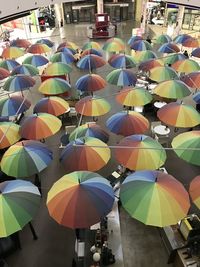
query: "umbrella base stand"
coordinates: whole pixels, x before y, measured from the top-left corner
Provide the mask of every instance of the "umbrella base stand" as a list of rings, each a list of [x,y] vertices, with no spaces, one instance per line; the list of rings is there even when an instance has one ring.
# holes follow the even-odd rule
[[[32,224],[30,223],[32,222],[29,222],[29,226],[33,236],[33,239],[36,240],[38,239],[38,237]]]

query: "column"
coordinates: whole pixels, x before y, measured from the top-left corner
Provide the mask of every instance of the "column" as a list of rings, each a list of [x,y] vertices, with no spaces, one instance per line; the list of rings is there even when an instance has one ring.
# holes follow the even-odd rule
[[[179,28],[179,32],[181,30],[182,26],[183,20],[185,9],[185,7],[183,6],[179,6],[178,14],[177,21],[177,25]]]
[[[104,13],[104,1],[102,0],[97,0],[97,13],[99,14]]]
[[[65,23],[64,22],[64,14],[63,7],[62,3],[60,4],[55,4],[54,6],[56,17],[56,26],[59,27],[61,26],[61,22]]]
[[[135,20],[138,22],[142,21],[141,20],[142,11],[143,1],[141,0],[136,0],[135,5]]]

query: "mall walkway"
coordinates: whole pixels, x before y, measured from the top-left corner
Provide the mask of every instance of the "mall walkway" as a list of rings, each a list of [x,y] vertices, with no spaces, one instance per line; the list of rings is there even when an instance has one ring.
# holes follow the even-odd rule
[[[8,263],[9,267],[71,267],[72,259],[74,255],[74,248],[75,236],[74,231],[59,225],[49,216],[45,203],[47,193],[53,183],[66,173],[59,162],[59,139],[63,132],[61,132],[45,141],[53,151],[54,155],[54,162],[44,171],[40,175],[42,182],[42,188],[43,194],[41,207],[36,218],[34,219],[33,224],[38,236],[38,240],[33,240],[28,227],[26,227],[20,232],[20,236],[22,245],[22,249],[14,253],[6,259]],[[124,257],[124,267],[164,267],[171,266],[166,263],[168,257],[165,248],[159,235],[158,228],[147,226],[133,219],[120,207],[120,217],[122,241]],[[188,187],[189,181],[197,174],[199,170],[191,165],[184,162],[176,157],[173,152],[168,152],[168,158],[166,164],[166,169],[181,181]],[[81,47],[88,39],[86,36],[86,25],[80,24],[75,25],[67,25],[59,31],[57,28],[53,33],[52,40],[58,43],[66,40],[74,42]],[[134,26],[134,22],[129,22],[118,25],[118,36],[126,42],[131,35],[131,31]],[[112,111],[105,116],[99,119],[99,122],[102,126],[107,118],[117,111],[121,110],[121,106],[118,105],[113,98],[108,98],[112,106]],[[102,169],[99,173],[106,177],[118,166],[113,157],[106,167]],[[78,70],[74,65],[74,69],[71,75],[71,82],[73,86],[78,78],[86,72]],[[106,89],[97,94],[107,96],[116,91],[116,87],[107,85]],[[104,77],[113,69],[107,64],[106,66],[96,72]],[[34,104],[41,95],[37,92],[38,81],[31,96],[31,102]],[[110,144],[115,144],[120,138],[111,133]],[[66,38],[61,40],[60,34]],[[105,41],[101,40],[98,42],[102,43]]]

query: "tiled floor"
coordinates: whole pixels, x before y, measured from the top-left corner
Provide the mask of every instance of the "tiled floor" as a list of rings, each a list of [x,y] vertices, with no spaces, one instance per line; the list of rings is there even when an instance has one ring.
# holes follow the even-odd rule
[[[60,143],[59,139],[64,129],[62,131],[45,141],[53,151],[54,155],[54,160],[48,168],[40,174],[42,182],[42,188],[43,194],[41,207],[33,223],[38,236],[38,240],[33,240],[30,232],[27,226],[20,233],[22,248],[6,258],[9,267],[71,267],[72,259],[74,255],[74,249],[75,235],[74,231],[59,225],[49,216],[45,203],[47,194],[53,183],[66,173],[59,162],[60,149],[59,148]],[[135,266],[140,267],[163,267],[167,266],[167,255],[157,229],[158,228],[147,226],[133,219],[121,208],[120,211],[120,218],[124,267],[131,267]],[[165,166],[167,170],[184,184],[188,188],[189,183],[192,178],[199,173],[199,168],[193,166],[177,158],[173,151],[167,151],[168,158]],[[59,30],[57,28],[53,33],[52,39],[57,44],[65,40],[72,41],[81,46],[88,41],[86,34],[86,25],[79,24],[75,25],[65,25],[65,27]],[[109,97],[109,101],[112,106],[111,112],[97,121],[105,128],[105,120],[117,111],[121,110],[121,106],[115,102],[114,97],[109,96],[118,91],[115,86],[107,85],[105,90],[97,94]],[[131,35],[131,31],[134,26],[133,22],[118,24],[118,35],[126,42]],[[112,156],[112,158],[107,166],[102,169],[99,173],[106,177],[116,168],[117,164]],[[72,87],[73,87],[77,79],[86,72],[79,70],[73,65],[73,71],[71,75],[70,74]],[[30,96],[33,105],[41,96],[37,91],[38,82]],[[104,77],[113,69],[108,65],[99,69],[96,72]],[[110,144],[116,144],[120,137],[110,134]],[[174,137],[172,131],[170,138]],[[104,40],[98,40],[102,44]],[[65,38],[61,40],[60,36]]]

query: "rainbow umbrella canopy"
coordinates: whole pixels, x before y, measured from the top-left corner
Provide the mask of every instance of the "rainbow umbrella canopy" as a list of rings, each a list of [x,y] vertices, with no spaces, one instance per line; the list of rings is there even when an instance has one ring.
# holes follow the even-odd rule
[[[164,67],[156,67],[150,70],[150,73],[149,78],[154,81],[158,82],[158,83],[166,80],[175,79],[179,79],[178,74],[170,67],[164,66],[166,67],[162,66]]]
[[[99,50],[101,49],[101,47],[99,43],[94,41],[90,41],[90,42],[85,43],[82,48],[82,50],[94,49]]]
[[[1,170],[9,176],[18,177],[28,177],[40,172],[48,166],[51,162],[53,158],[53,155],[51,150],[44,144],[38,141],[26,140],[27,141],[22,141],[15,144],[10,147],[4,154],[1,161]]]
[[[136,41],[143,40],[142,36],[134,35],[132,36],[131,36],[127,43],[128,43],[129,47],[130,46]]]
[[[83,138],[78,138],[73,141],[70,142],[64,149],[61,154],[60,160],[61,162],[64,166],[66,170],[71,172],[76,170],[79,171],[83,170],[92,171],[97,171],[99,170],[107,164],[109,160],[111,155],[109,147],[103,142],[100,140],[96,138],[90,137],[81,137]]]
[[[120,52],[125,51],[125,45],[123,41],[121,39],[117,38],[111,38],[107,40],[104,44],[102,48],[104,50],[107,52]]]
[[[95,123],[97,122],[88,122],[78,127],[70,134],[69,139],[71,141],[73,141],[78,138],[87,137],[93,137],[98,139],[105,143],[107,143],[109,139],[109,134],[97,124]]]
[[[173,65],[172,63],[172,68],[176,70],[178,72],[189,73],[193,72],[198,71],[200,70],[200,68],[199,64],[195,61],[191,59],[183,59],[185,60],[180,60],[176,62]]]
[[[37,113],[39,114],[34,114],[27,117],[22,121],[20,131],[21,136],[26,139],[39,140],[46,138],[53,135],[59,131],[62,125],[61,121],[55,116],[52,115],[47,113]]]
[[[109,112],[111,107],[109,103],[103,98],[99,98],[92,96],[87,96],[78,101],[75,105],[75,108],[77,112],[85,116],[92,116],[94,117],[103,115]]]
[[[160,67],[164,65],[161,60],[155,59],[149,59],[149,60],[141,62],[138,67],[140,71],[141,70],[145,72],[147,72],[156,67]]]
[[[193,127],[199,124],[200,124],[200,116],[199,114],[192,106],[181,103],[175,102],[171,102],[159,109],[157,113],[158,118],[166,124],[169,125],[176,127],[184,128]]]
[[[31,105],[30,101],[29,101],[22,96],[20,95],[8,95],[8,96],[0,98],[0,116],[14,116],[22,113],[29,109]]]
[[[197,176],[191,181],[189,189],[189,193],[192,199],[193,203],[195,203],[195,204],[199,209],[200,207],[200,193],[199,195],[200,189],[200,175]]]
[[[28,64],[32,65],[36,67],[38,67],[46,65],[49,61],[47,58],[41,55],[39,55],[35,54],[37,55],[28,56],[23,62],[23,64]]]
[[[2,80],[6,78],[10,75],[10,72],[8,70],[1,67],[0,68],[0,80]]]
[[[197,47],[199,48],[195,48],[192,52],[191,55],[194,57],[200,58],[200,47]]]
[[[74,55],[78,52],[74,49],[69,47],[62,47],[58,48],[56,52],[58,52],[71,53],[73,55]]]
[[[0,67],[5,69],[9,71],[12,71],[16,66],[20,65],[18,62],[12,59],[7,59],[0,62]]]
[[[137,81],[137,77],[136,76],[131,70],[125,69],[117,69],[112,71],[106,76],[106,78],[107,82],[114,85],[122,87],[126,86],[135,85]]]
[[[190,48],[195,48],[199,47],[199,41],[195,38],[190,36],[190,38],[185,39],[182,43],[183,46]]]
[[[27,39],[16,39],[14,40],[13,40],[10,42],[10,46],[13,47],[25,48],[25,49],[29,47],[31,44]]]
[[[44,38],[40,39],[35,43],[44,44],[51,48],[54,46],[54,42],[51,41],[51,40]]]
[[[142,115],[141,114],[134,111],[122,111],[124,112],[120,112],[113,115],[106,121],[106,125],[109,130],[114,133],[117,134],[125,136],[128,136],[134,134],[142,134],[148,130],[149,128],[149,123],[147,119]]]
[[[87,70],[91,71],[92,69],[96,69],[101,67],[105,65],[106,63],[104,59],[103,58],[93,54],[88,54],[90,55],[87,55],[81,58],[77,63],[77,67],[79,67],[81,69]]]
[[[198,92],[193,95],[193,100],[198,104],[200,104],[200,92]]]
[[[4,49],[2,53],[1,56],[3,59],[15,59],[24,55],[25,53],[26,52],[22,49],[17,47],[7,47],[5,48]]]
[[[151,59],[155,59],[157,58],[156,54],[152,51],[148,50],[144,51],[137,51],[133,53],[132,54],[133,57],[135,61],[139,63],[140,62],[146,61]]]
[[[196,89],[200,88],[200,72],[194,72],[190,73],[181,77],[181,80],[185,83],[190,87],[194,89]]]
[[[166,34],[162,34],[158,36],[155,41],[156,44],[160,44],[163,45],[163,44],[172,42],[172,40],[170,36]]]
[[[144,135],[133,135],[123,138],[117,145],[117,147],[114,152],[115,152],[115,156],[118,162],[127,168],[131,170],[153,170],[157,169],[162,166],[165,162],[166,158],[166,153],[162,146],[161,146],[159,142],[148,136]]]
[[[12,122],[0,122],[0,149],[3,149],[10,146],[15,143],[21,139],[21,137],[19,133],[19,125],[16,124]]]
[[[91,74],[87,74],[79,78],[76,83],[75,86],[77,89],[84,92],[85,91],[92,92],[100,90],[105,88],[106,84],[106,82],[101,76],[96,74],[93,74],[89,73]]]
[[[172,146],[176,154],[182,159],[187,162],[195,165],[200,166],[200,159],[199,155],[200,147],[200,131],[190,131],[188,132],[187,132],[180,134],[174,138],[172,142]]]
[[[140,40],[133,42],[130,46],[130,48],[136,51],[141,51],[152,50],[152,47],[150,43],[145,40]]]
[[[93,48],[89,49],[84,50],[81,54],[81,57],[83,57],[87,55],[93,54],[98,56],[103,57],[103,55],[101,51]]]
[[[25,64],[17,66],[12,70],[11,75],[11,76],[18,75],[18,74],[27,75],[34,76],[39,74],[39,70],[34,66],[33,66],[30,64]]]
[[[0,237],[6,237],[20,230],[29,222],[34,218],[40,205],[40,194],[38,188],[30,182],[21,180],[17,180],[7,181],[0,183],[0,215],[1,213],[0,220]]]
[[[123,54],[114,54],[116,55],[112,55],[108,61],[108,62],[112,67],[117,68],[132,68],[136,67],[136,62],[135,62],[133,57],[129,55]]]
[[[27,75],[15,75],[17,76],[12,76],[7,79],[3,86],[3,89],[7,91],[15,92],[19,92],[22,91],[27,90],[35,85],[35,80],[31,77]]]
[[[72,71],[72,67],[70,65],[60,62],[56,62],[51,64],[44,70],[43,74],[48,75],[53,75],[51,76],[60,75],[64,75],[68,74]]]
[[[178,44],[181,44],[186,40],[191,38],[191,36],[187,34],[180,34],[174,38],[174,42]]]
[[[151,102],[153,98],[151,94],[145,89],[134,87],[136,88],[127,88],[123,89],[119,92],[118,93],[116,97],[117,102],[123,105],[131,107],[134,106],[142,106],[147,104]]]
[[[69,64],[73,62],[75,62],[75,58],[74,57],[71,53],[63,52],[58,52],[56,53],[52,56],[50,60],[52,63],[59,62],[67,64]]]
[[[160,60],[164,62],[164,64],[171,65],[180,60],[182,60],[186,59],[186,56],[184,54],[180,53],[177,53],[173,54],[169,54],[166,56],[160,59]]]
[[[175,44],[173,43],[166,43],[162,45],[158,50],[158,52],[165,53],[179,53],[180,51],[179,47]]]
[[[36,104],[33,110],[33,113],[47,113],[51,114],[55,116],[58,116],[63,114],[68,110],[70,109],[69,106],[68,102],[63,99],[59,97],[53,96],[49,97],[46,97],[39,100]]]
[[[50,78],[41,83],[41,84],[38,89],[38,91],[45,95],[56,95],[68,92],[71,88],[71,85],[66,80],[59,78]]]
[[[45,54],[51,51],[51,48],[45,44],[39,43],[35,43],[37,44],[32,44],[32,45],[28,47],[27,52],[33,54]]]
[[[73,229],[82,228],[88,228],[98,222],[109,213],[112,209],[114,202],[114,193],[112,188],[108,181],[100,175],[96,173],[85,171],[77,171],[65,175],[56,182],[52,187],[48,193],[47,200],[47,205],[50,216],[60,224]]]
[[[183,82],[179,80],[169,80],[159,83],[154,89],[154,94],[158,95],[165,98],[176,99],[180,99],[190,95],[191,93],[191,92],[188,86]]]
[[[66,42],[62,42],[61,45],[60,43],[57,49],[64,48],[68,48],[74,50],[78,49],[79,48],[74,42],[68,41],[64,41]]]
[[[130,215],[134,218],[140,221],[145,224],[159,227],[163,227],[176,224],[187,215],[190,207],[189,195],[182,184],[172,176],[163,172],[159,171],[137,171],[127,177],[124,181],[121,186],[120,194],[120,198],[123,206]]]

